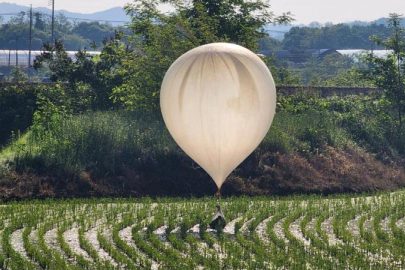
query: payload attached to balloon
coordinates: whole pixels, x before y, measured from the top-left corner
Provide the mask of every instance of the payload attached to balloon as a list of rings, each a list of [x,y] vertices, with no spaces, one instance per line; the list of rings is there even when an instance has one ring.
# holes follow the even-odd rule
[[[166,125],[170,133],[179,146],[213,178],[219,190],[229,174],[245,159],[253,152],[268,132],[274,116],[276,107],[276,91],[274,81],[268,68],[262,60],[255,54],[242,46],[226,43],[212,43],[195,48],[182,55],[171,65],[164,78],[161,89],[160,100],[162,114]]]

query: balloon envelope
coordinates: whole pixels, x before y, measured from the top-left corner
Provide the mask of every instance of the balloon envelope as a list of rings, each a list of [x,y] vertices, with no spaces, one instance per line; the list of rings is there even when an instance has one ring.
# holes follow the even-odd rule
[[[160,98],[161,111],[166,125],[170,133],[179,146],[212,177],[219,189],[220,189],[227,176],[259,145],[268,131],[274,116],[276,104],[276,93],[275,86],[272,76],[264,62],[255,54],[246,48],[234,44],[222,43],[214,43],[201,46],[191,50],[180,57],[174,62],[167,72],[162,83]]]

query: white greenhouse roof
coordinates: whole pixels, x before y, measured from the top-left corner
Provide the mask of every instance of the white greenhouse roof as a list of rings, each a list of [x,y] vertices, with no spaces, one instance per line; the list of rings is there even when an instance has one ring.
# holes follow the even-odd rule
[[[362,54],[369,52],[371,51],[369,50],[358,49],[355,49],[351,50],[337,50],[340,54],[348,56],[357,57]],[[373,50],[373,54],[378,57],[385,57],[393,51],[389,50]]]
[[[0,50],[0,66],[26,66],[24,67],[28,66],[29,56],[29,51],[27,50]],[[32,65],[36,56],[41,54],[44,51],[31,51],[31,65]],[[67,54],[73,59],[75,59],[75,55],[78,51],[67,51]],[[91,55],[98,55],[102,52],[94,51],[86,51]]]

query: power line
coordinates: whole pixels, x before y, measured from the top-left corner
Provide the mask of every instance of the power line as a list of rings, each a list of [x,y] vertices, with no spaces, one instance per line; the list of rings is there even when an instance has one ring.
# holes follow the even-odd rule
[[[21,13],[2,13],[4,14],[0,14],[0,16],[9,16],[18,15]]]
[[[109,20],[105,20],[99,19],[101,20],[93,19],[84,19],[80,18],[66,17],[66,18],[74,20],[89,21],[94,21],[105,22],[120,23],[128,23],[131,21],[117,21]]]
[[[272,32],[276,33],[285,34],[289,32],[287,31],[273,30],[264,30],[267,32]]]
[[[32,42],[32,34],[33,18],[32,5],[31,3],[30,12],[30,20],[29,37],[29,55],[28,66],[31,67],[31,58]]]

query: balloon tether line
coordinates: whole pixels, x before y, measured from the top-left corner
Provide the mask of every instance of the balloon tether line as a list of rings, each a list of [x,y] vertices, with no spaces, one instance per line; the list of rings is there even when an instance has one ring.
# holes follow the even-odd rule
[[[215,194],[217,201],[218,206],[219,204],[219,200],[221,196],[220,187],[217,192]]]

